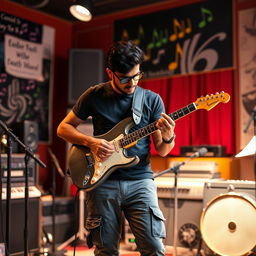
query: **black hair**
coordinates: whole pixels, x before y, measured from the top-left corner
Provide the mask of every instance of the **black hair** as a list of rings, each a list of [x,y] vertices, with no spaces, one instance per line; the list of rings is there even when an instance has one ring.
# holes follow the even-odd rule
[[[109,50],[107,56],[107,62],[106,64],[108,68],[114,72],[118,71],[117,72],[125,74],[129,72],[135,65],[140,64],[144,61],[144,54],[142,50],[136,45],[130,41],[119,41],[115,43],[114,43],[112,47]]]

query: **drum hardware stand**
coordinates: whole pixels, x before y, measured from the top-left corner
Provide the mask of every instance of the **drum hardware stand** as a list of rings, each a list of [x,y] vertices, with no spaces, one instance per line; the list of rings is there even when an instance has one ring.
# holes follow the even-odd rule
[[[174,179],[174,207],[173,224],[174,222],[173,229],[173,250],[172,254],[173,256],[177,256],[177,243],[178,231],[177,227],[178,223],[178,189],[177,185],[178,177],[178,173],[180,169],[180,167],[186,164],[194,158],[202,156],[206,154],[208,150],[207,149],[203,147],[204,148],[201,148],[195,153],[189,157],[188,158],[187,160],[180,163],[166,170],[161,172],[154,176],[154,178],[155,178],[169,172],[173,172],[175,174]]]
[[[56,217],[56,205],[55,201],[56,195],[56,170],[57,168],[58,172],[61,176],[61,177],[65,177],[64,173],[63,173],[58,161],[56,157],[50,148],[48,148],[48,151],[49,153],[53,164],[52,169],[52,192],[51,190],[52,198],[52,251],[49,253],[48,251],[48,255],[64,255],[65,250],[57,250],[56,252],[56,221],[55,223]]]
[[[4,131],[7,137],[7,174],[6,207],[6,255],[9,255],[10,247],[9,249],[10,241],[10,215],[11,211],[10,207],[11,195],[11,160],[12,148],[11,143],[12,145],[12,139],[20,145],[21,147],[25,152],[25,219],[24,224],[25,222],[24,229],[24,256],[28,256],[28,203],[29,199],[28,174],[28,164],[30,156],[32,158],[45,169],[46,166],[41,160],[36,157],[30,148],[25,145],[19,140],[17,136],[15,136],[9,128],[0,120],[0,126]]]

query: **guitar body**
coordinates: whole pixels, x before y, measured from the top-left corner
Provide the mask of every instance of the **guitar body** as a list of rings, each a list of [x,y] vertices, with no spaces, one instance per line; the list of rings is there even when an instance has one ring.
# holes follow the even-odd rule
[[[104,139],[110,142],[113,142],[115,146],[115,152],[105,161],[101,162],[96,155],[93,154],[88,147],[83,146],[79,145],[72,145],[69,151],[68,166],[71,178],[74,184],[79,188],[87,190],[91,190],[102,183],[109,175],[117,169],[123,167],[130,167],[135,165],[139,162],[139,158],[137,156],[131,157],[126,156],[126,150],[119,145],[119,142],[134,124],[132,118],[126,118],[119,123],[115,126],[108,132],[102,135],[95,137],[97,138]]]

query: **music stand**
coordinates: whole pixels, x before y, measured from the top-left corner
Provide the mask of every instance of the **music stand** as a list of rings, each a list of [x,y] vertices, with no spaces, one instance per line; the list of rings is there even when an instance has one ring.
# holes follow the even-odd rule
[[[242,157],[251,156],[255,155],[256,151],[256,136],[253,136],[249,142],[244,148],[244,149],[239,152],[235,157],[239,158]]]

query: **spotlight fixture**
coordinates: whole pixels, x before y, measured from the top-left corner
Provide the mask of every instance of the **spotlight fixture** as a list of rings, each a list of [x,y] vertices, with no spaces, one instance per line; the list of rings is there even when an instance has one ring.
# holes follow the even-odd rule
[[[72,15],[76,18],[82,21],[90,21],[92,18],[92,13],[91,15],[92,7],[92,0],[73,0],[73,4],[71,5],[69,9]]]

